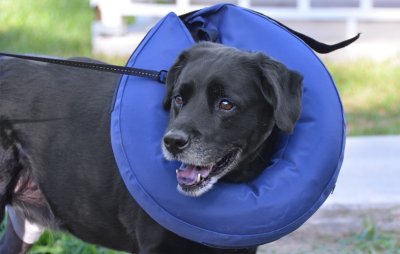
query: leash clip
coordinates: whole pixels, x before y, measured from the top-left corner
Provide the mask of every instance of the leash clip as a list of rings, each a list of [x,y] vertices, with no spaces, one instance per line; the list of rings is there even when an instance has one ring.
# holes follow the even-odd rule
[[[158,74],[158,81],[161,83],[165,83],[166,81],[166,79],[168,71],[164,70],[161,70]]]

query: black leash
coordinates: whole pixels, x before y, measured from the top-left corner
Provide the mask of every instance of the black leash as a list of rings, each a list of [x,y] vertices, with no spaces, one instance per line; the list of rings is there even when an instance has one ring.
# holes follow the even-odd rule
[[[49,63],[68,66],[72,67],[89,69],[93,70],[102,71],[121,74],[129,75],[151,79],[156,80],[162,83],[166,83],[165,82],[167,71],[164,70],[158,71],[149,70],[136,68],[121,66],[104,64],[83,62],[79,61],[58,59],[42,57],[33,56],[17,54],[3,53],[0,52],[0,56],[5,56],[23,59],[36,61]]]
[[[5,56],[48,63],[80,68],[84,68],[94,70],[129,75],[152,79],[165,84],[167,74],[167,70],[156,71],[123,66],[104,64],[83,62],[79,61],[58,59],[51,58],[17,54],[5,53],[0,52],[0,56]],[[355,41],[359,38],[360,34],[358,34],[352,38],[335,44],[330,45],[322,43],[312,38],[294,30],[275,20],[261,13],[254,11],[253,12],[270,19],[279,24],[293,34],[297,36],[318,53],[325,54],[347,46]],[[179,17],[184,21],[190,18],[191,15],[198,11],[194,11],[181,16]],[[211,37],[215,37],[219,35],[212,34],[213,31],[210,31]],[[202,40],[196,37],[194,34],[194,40]],[[209,31],[203,29],[202,32],[208,33]]]
[[[321,54],[326,54],[339,49],[347,46],[354,42],[359,38],[361,34],[359,33],[355,36],[349,39],[342,41],[338,43],[329,45],[318,41],[308,36],[294,30],[275,20],[271,18],[270,18],[286,29],[290,32],[298,37],[302,40],[315,51]],[[264,14],[259,14],[262,15]]]

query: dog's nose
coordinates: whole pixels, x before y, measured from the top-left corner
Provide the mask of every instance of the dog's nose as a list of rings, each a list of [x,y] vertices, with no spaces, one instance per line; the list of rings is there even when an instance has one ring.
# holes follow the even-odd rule
[[[163,141],[168,151],[174,154],[181,152],[188,146],[189,142],[189,135],[182,131],[175,130],[171,130],[164,136]]]

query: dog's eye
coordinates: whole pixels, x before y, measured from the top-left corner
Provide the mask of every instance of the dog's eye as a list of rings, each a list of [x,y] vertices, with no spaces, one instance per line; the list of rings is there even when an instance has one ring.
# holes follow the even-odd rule
[[[176,105],[180,106],[183,105],[184,101],[183,103],[183,99],[182,96],[178,95],[174,97],[174,101]]]
[[[230,101],[226,99],[222,99],[219,103],[218,107],[222,110],[229,111],[235,108],[235,104]]]

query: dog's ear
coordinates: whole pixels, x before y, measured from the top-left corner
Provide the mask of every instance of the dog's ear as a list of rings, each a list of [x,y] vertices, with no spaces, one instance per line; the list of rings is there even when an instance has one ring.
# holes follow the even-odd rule
[[[174,87],[181,72],[187,61],[188,57],[188,53],[189,52],[185,51],[184,52],[180,54],[180,55],[174,64],[170,69],[168,72],[166,80],[166,93],[163,102],[164,109],[168,110],[171,106],[171,99]]]
[[[262,74],[261,90],[263,95],[267,101],[273,108],[273,114],[277,127],[281,130],[288,133],[292,133],[295,125],[300,115],[302,107],[302,85],[303,77],[297,72],[289,70],[283,64],[272,59],[260,53],[258,57]]]

